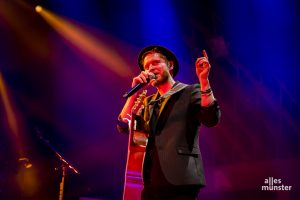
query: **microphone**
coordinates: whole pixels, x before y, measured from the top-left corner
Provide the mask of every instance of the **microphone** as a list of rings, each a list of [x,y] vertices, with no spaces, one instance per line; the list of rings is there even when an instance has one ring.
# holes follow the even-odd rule
[[[125,98],[127,98],[131,96],[141,88],[145,85],[149,83],[151,79],[155,79],[156,78],[154,73],[150,72],[149,75],[149,77],[147,79],[147,83],[139,83],[137,84],[128,91],[122,96]]]

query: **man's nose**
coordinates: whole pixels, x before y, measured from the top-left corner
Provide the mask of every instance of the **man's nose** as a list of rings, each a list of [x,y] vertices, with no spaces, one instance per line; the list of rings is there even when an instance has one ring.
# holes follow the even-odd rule
[[[149,66],[149,71],[153,70],[154,68],[154,67],[151,63]]]

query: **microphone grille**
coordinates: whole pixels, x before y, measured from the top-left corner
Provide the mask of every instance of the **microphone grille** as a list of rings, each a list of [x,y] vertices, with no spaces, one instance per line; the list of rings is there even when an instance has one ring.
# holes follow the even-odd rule
[[[152,80],[150,79],[155,79],[156,77],[154,73],[150,72],[149,75],[149,79]]]

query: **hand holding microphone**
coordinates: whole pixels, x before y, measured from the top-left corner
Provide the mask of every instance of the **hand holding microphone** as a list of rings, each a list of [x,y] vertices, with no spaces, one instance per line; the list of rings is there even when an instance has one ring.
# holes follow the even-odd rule
[[[123,96],[125,98],[127,98],[131,96],[141,88],[150,82],[151,79],[155,79],[156,77],[154,73],[146,71],[142,71],[139,75],[134,78],[133,77],[132,88],[126,92]]]

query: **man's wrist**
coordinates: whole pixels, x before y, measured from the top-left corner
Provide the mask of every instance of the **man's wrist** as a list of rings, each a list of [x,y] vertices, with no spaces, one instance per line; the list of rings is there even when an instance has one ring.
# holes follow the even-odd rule
[[[213,95],[212,94],[212,89],[211,88],[207,88],[209,89],[202,91],[204,90],[200,90],[201,96],[204,96],[202,95],[207,96]]]
[[[206,78],[201,78],[199,79],[200,85],[200,89],[201,91],[205,91],[209,89],[210,89],[210,87],[209,80]]]

